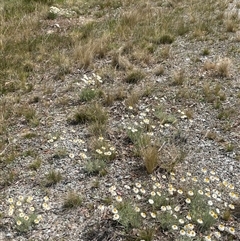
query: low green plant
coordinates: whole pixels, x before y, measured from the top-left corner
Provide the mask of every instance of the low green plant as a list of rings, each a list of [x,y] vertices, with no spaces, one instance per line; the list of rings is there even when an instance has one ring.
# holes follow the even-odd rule
[[[109,91],[110,92],[105,93],[103,96],[103,102],[104,106],[111,106],[113,103],[115,99],[115,95],[113,94]]]
[[[100,187],[100,183],[99,179],[94,179],[91,184],[91,187],[94,188],[99,188]]]
[[[22,114],[25,118],[25,119],[28,123],[33,120],[36,115],[36,110],[32,108],[29,107],[28,109],[27,107],[22,110]]]
[[[166,113],[167,112],[164,112],[162,108],[157,108],[159,109],[156,109],[155,113],[154,113],[157,118],[159,119],[161,124],[163,125],[167,123],[169,124],[173,124],[176,123],[177,119],[174,115]]]
[[[173,225],[178,225],[178,220],[172,215],[171,210],[167,210],[163,212],[162,212],[157,216],[157,220],[159,221],[161,229],[165,231],[170,230],[171,230]]]
[[[36,151],[33,149],[29,149],[25,151],[21,154],[25,157],[29,157],[28,156],[32,157],[36,157],[37,155]]]
[[[234,148],[234,145],[231,143],[227,143],[225,146],[226,153],[227,152],[232,152]]]
[[[152,206],[153,206],[153,210],[156,211],[154,210],[159,210],[162,206],[166,206],[170,204],[168,196],[170,196],[166,193],[157,193],[157,194],[151,197],[151,198],[153,201],[154,202]],[[160,194],[162,195],[159,195]]]
[[[193,119],[194,114],[192,110],[190,109],[188,109],[184,111],[187,118],[189,119]]]
[[[127,94],[123,86],[120,85],[116,90],[116,92],[114,94],[115,98],[114,96],[115,100],[121,101],[124,100],[127,96]],[[239,94],[240,96],[240,93]]]
[[[197,191],[194,191],[194,195],[190,197],[191,202],[189,205],[189,212],[191,216],[193,222],[197,224],[199,229],[199,230],[203,231],[207,230],[211,227],[216,223],[217,215],[210,207],[209,205],[205,205],[208,203],[207,199],[204,195],[200,195]],[[202,221],[202,223],[199,223],[198,221],[200,217]],[[212,212],[212,216],[211,214]]]
[[[106,196],[108,197],[104,197],[102,200],[102,202],[106,205],[111,205],[113,201],[113,198],[110,196]]]
[[[92,88],[87,87],[83,89],[82,89],[79,95],[79,97],[80,101],[87,102],[92,100],[97,97],[99,93],[98,92],[98,91]]]
[[[160,57],[164,59],[170,58],[169,57],[171,52],[170,51],[170,47],[171,46],[167,45],[163,47],[160,53]]]
[[[33,132],[29,132],[27,133],[22,137],[26,139],[31,139],[37,137],[37,134]]]
[[[118,53],[114,53],[112,57],[112,66],[117,69],[120,70],[128,70],[132,68],[132,66],[128,59],[123,56],[122,56]]]
[[[103,98],[103,105],[106,106],[110,106],[116,101],[121,101],[125,99],[127,95],[126,96],[126,92],[125,92],[123,87],[122,86],[118,87],[116,90],[110,89],[108,89],[104,92],[102,96]]]
[[[136,212],[133,206],[130,201],[126,201],[119,203],[116,206],[117,211],[118,210],[119,217],[118,222],[122,225],[127,229],[132,228],[139,228],[141,225],[141,217],[139,213],[140,212]]]
[[[144,231],[151,230],[158,232],[168,232],[171,237],[177,238],[182,237],[182,240],[197,240],[203,235],[207,241],[212,234],[223,238],[231,235],[235,236],[235,229],[227,224],[222,223],[227,222],[235,215],[239,216],[239,204],[230,204],[223,202],[222,197],[229,199],[227,195],[236,200],[238,199],[238,193],[231,191],[229,194],[229,190],[234,190],[234,186],[226,181],[221,182],[214,171],[209,172],[203,167],[201,171],[204,175],[194,176],[188,172],[183,176],[177,177],[175,171],[165,175],[160,174],[160,176],[150,175],[153,182],[152,185],[148,183],[144,184],[140,181],[136,181],[132,188],[126,185],[124,187],[132,198],[133,201],[124,201],[122,197],[118,193],[118,189],[123,191],[124,189],[114,185],[107,190],[111,193],[111,197],[108,197],[108,209],[112,214],[112,219],[118,222],[127,230],[138,230],[138,236],[135,240],[141,240],[140,235],[142,229],[139,229],[141,225],[144,225]],[[211,179],[211,186],[216,181],[218,189],[211,189],[207,187]],[[145,238],[150,238],[152,232],[150,232]],[[213,233],[212,230],[217,230],[222,231]],[[101,206],[100,210],[104,210],[104,206]],[[132,189],[133,193],[131,194],[129,189]],[[218,196],[221,198],[219,203]]]
[[[97,149],[96,152],[96,154],[95,154],[97,157],[98,158],[101,160],[110,161],[114,160],[116,156],[115,148],[113,147],[112,149],[110,146],[109,150],[104,149],[100,148],[102,149]]]
[[[208,56],[210,53],[209,49],[207,48],[205,48],[203,49],[201,54],[204,56]]]
[[[229,208],[227,208],[223,211],[222,218],[224,221],[229,221],[231,217],[231,212]]]
[[[3,187],[11,185],[13,182],[17,180],[19,174],[18,173],[16,170],[7,170],[6,168],[6,171],[1,171],[0,174],[1,174],[0,177],[0,186],[4,186]]]
[[[104,138],[101,135],[98,139],[94,139],[91,144],[91,148],[93,152],[93,154],[97,160],[108,161],[112,161],[116,156],[116,152],[115,147],[110,145],[109,141]]]
[[[9,208],[6,214],[10,219],[11,217],[10,222],[12,222],[13,220],[14,228],[18,231],[22,233],[34,228],[41,220],[42,222],[42,215],[38,214],[40,211],[40,207],[37,208],[35,204],[32,196],[24,197],[20,195],[19,197],[15,199],[13,198],[9,198],[8,201]],[[50,208],[48,203],[49,201],[48,197],[44,197],[42,205],[43,210],[49,210]]]
[[[100,160],[96,159],[97,160],[90,160],[85,163],[85,165],[84,169],[87,173],[92,174],[97,174],[102,173],[100,172],[106,168],[106,164],[104,160]]]
[[[184,87],[179,88],[179,89],[176,94],[176,98],[179,99],[183,100],[194,99],[192,100],[197,99],[197,95],[195,91],[189,89],[189,88],[182,86]]]
[[[17,157],[17,153],[13,150],[11,151],[10,151],[3,156],[4,157],[0,156],[0,163],[9,164],[13,162],[16,158]]]
[[[217,84],[212,86],[208,83],[203,85],[203,92],[204,98],[207,102],[212,103],[214,103],[215,108],[217,108],[217,106],[216,105],[220,103],[220,105],[222,101],[226,100],[226,95],[224,91],[222,89],[221,85]]]
[[[17,216],[15,220],[16,224],[16,230],[20,232],[27,232],[34,223],[34,220],[36,220],[37,216],[36,214],[30,214],[28,217],[27,215],[23,217]]]

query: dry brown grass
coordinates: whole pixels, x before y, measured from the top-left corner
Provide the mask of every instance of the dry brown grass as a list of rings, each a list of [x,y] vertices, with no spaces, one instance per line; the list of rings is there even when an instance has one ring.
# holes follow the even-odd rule
[[[103,104],[106,106],[110,106],[116,101],[123,101],[127,96],[127,95],[126,91],[125,91],[123,86],[120,86],[115,90],[110,89],[110,88],[105,91],[103,95]]]
[[[155,146],[147,146],[146,148],[142,148],[140,152],[141,154],[142,159],[143,157],[144,164],[146,168],[148,173],[151,174],[155,170],[158,165],[158,148]]]
[[[160,76],[163,75],[164,71],[164,66],[160,65],[158,66],[154,69],[154,73],[156,76]]]
[[[224,59],[220,59],[216,64],[216,72],[218,76],[223,77],[228,77],[230,73],[231,61],[229,58],[222,58]]]
[[[182,69],[178,71],[176,71],[174,72],[173,77],[173,85],[183,85],[183,84],[186,79],[184,71]]]
[[[82,106],[74,113],[69,116],[68,121],[69,123],[74,125],[78,124],[91,123],[99,124],[103,125],[106,124],[108,117],[106,110],[99,104],[95,102],[93,103],[89,104],[91,105]]]
[[[126,108],[133,107],[134,109],[139,100],[142,95],[142,94],[143,93],[138,90],[133,90],[128,96],[125,101],[125,104]]]
[[[213,74],[220,77],[229,77],[231,65],[232,64],[230,59],[228,58],[221,58],[216,62],[206,61],[204,64],[204,65],[203,69],[207,71],[212,71]]]
[[[206,61],[204,64],[203,69],[207,71],[212,70],[214,70],[216,68],[216,64],[210,61]]]
[[[112,59],[112,63],[113,67],[119,70],[129,70],[133,68],[132,64],[129,61],[125,56],[121,56],[119,53],[115,53],[114,55],[113,53]]]
[[[162,48],[162,49],[160,53],[160,57],[163,57],[161,58],[166,59],[170,57],[171,52],[170,51],[171,49],[169,45],[165,46]]]

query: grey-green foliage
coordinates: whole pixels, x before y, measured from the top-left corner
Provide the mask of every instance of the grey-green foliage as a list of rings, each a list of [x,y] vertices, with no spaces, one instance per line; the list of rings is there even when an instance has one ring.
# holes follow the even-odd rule
[[[189,211],[191,215],[193,221],[197,223],[197,219],[201,218],[203,220],[203,224],[200,226],[198,227],[202,230],[207,230],[211,227],[213,226],[216,221],[210,214],[211,209],[210,206],[207,205],[207,198],[203,195],[201,195],[196,192],[192,198],[191,199],[191,203],[189,209]]]
[[[86,102],[90,101],[95,98],[98,94],[98,91],[95,90],[91,88],[87,87],[85,88],[81,91],[79,96],[80,100],[81,101]]]
[[[97,174],[106,168],[106,163],[102,160],[98,160],[99,159],[95,160],[90,160],[85,163],[85,167],[84,168],[87,173],[92,174]]]
[[[119,216],[119,223],[120,223],[126,228],[137,228],[141,226],[141,217],[139,213],[140,212],[136,212],[132,204],[128,201],[120,203],[117,207]]]

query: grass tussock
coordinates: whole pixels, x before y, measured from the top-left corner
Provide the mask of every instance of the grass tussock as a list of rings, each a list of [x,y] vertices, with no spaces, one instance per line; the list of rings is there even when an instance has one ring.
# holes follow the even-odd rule
[[[156,146],[149,146],[145,148],[144,148],[140,151],[141,153],[142,159],[143,157],[144,164],[146,168],[148,173],[151,174],[155,170],[158,165],[158,160],[159,156],[158,149]]]
[[[45,175],[44,186],[49,187],[54,185],[61,181],[63,177],[62,176],[60,172],[59,171],[51,170]]]
[[[212,72],[213,77],[214,76],[223,77],[229,77],[230,73],[231,66],[232,64],[230,59],[228,58],[221,58],[216,62],[206,61],[204,64],[204,70]]]
[[[86,172],[92,175],[97,175],[103,173],[106,169],[106,162],[104,160],[100,160],[96,159],[97,160],[91,160],[87,161],[84,168]]]
[[[132,84],[136,84],[143,79],[145,75],[144,74],[142,71],[138,70],[132,70],[134,71],[129,71],[131,72],[127,73],[127,75],[124,80],[127,83]]]
[[[79,124],[83,124],[88,122],[93,123],[105,124],[108,118],[106,112],[102,106],[96,103],[93,103],[90,105],[79,108],[79,110],[70,117],[69,116],[68,121],[69,123],[74,125]]]
[[[42,160],[38,158],[32,162],[29,166],[29,169],[36,171],[41,167],[42,161]]]
[[[186,78],[183,70],[179,70],[179,71],[174,72],[173,76],[173,80],[172,84],[175,85],[183,85],[184,81],[185,81],[185,77]]]
[[[76,208],[80,206],[81,206],[81,205],[83,201],[81,197],[75,192],[71,191],[72,192],[69,192],[65,198],[63,205],[64,210],[65,209],[69,209]]]
[[[140,98],[142,93],[141,93],[137,90],[133,90],[128,96],[125,101],[125,105],[127,109],[128,107],[130,110],[136,107],[137,104]]]
[[[218,76],[223,77],[228,77],[229,75],[230,68],[231,64],[231,60],[228,58],[223,58],[225,59],[221,59],[217,62],[216,67],[216,72]]]

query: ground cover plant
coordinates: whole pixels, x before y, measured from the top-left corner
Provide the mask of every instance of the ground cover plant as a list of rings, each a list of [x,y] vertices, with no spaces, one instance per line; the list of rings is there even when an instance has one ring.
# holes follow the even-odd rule
[[[207,0],[199,1],[137,0],[3,0],[0,4],[0,201],[0,240],[127,240],[131,241],[186,240],[240,240],[240,215],[239,182],[240,170],[240,109],[239,78],[240,68],[239,1]]]

